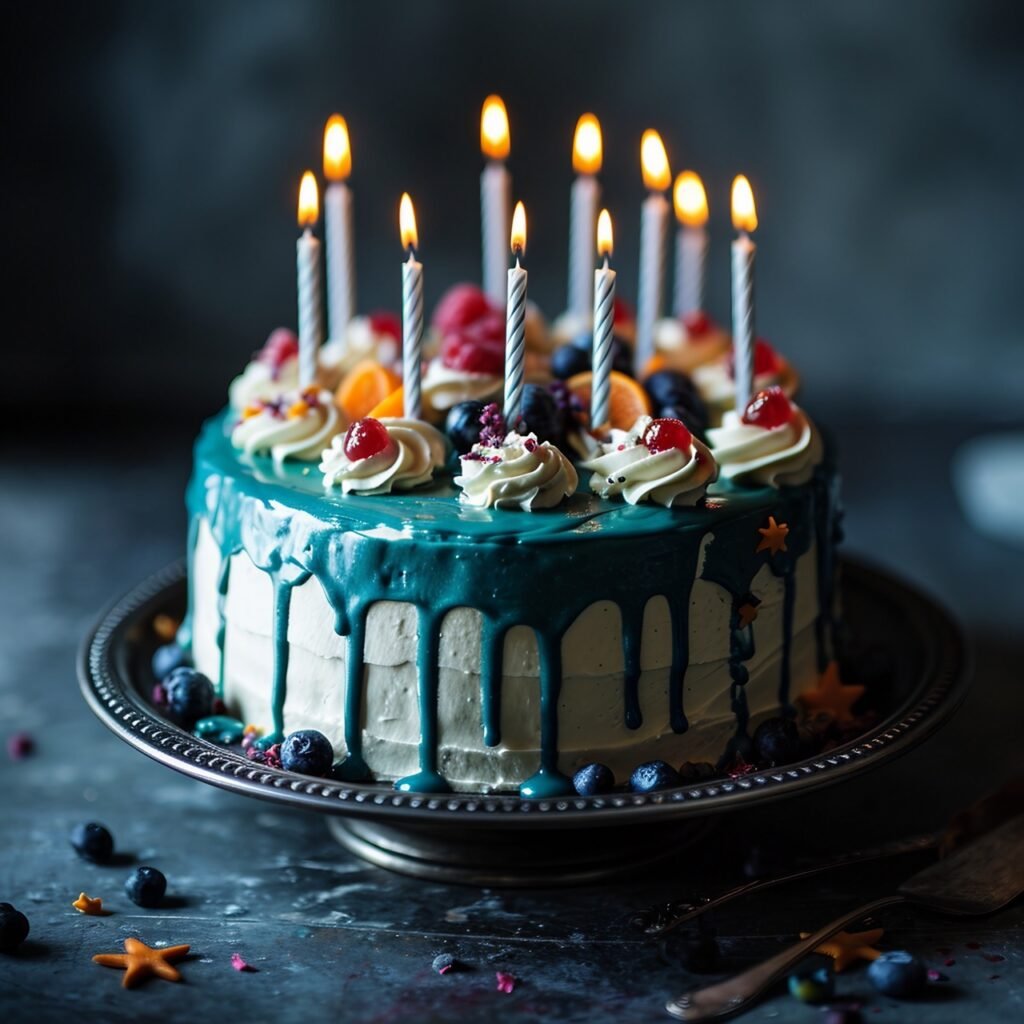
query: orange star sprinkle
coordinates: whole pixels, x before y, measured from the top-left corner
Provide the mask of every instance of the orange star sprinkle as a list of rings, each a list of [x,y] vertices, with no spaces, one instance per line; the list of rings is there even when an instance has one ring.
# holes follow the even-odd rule
[[[301,418],[309,412],[310,405],[303,399],[299,399],[290,405],[287,411],[287,417],[291,419]]]
[[[749,600],[738,606],[737,611],[740,628],[748,628],[757,617],[759,601],[755,600],[751,601]]]
[[[835,972],[839,973],[861,960],[872,961],[877,959],[883,954],[873,946],[882,938],[884,931],[880,928],[857,933],[841,932],[815,949],[816,953],[829,956],[833,959]],[[800,938],[807,938],[810,932],[800,932]]]
[[[756,553],[766,550],[773,555],[779,552],[787,550],[785,539],[789,531],[788,525],[784,523],[777,523],[774,516],[769,516],[767,527],[757,528],[762,538],[756,549]]]
[[[156,977],[175,982],[182,980],[180,972],[172,966],[172,962],[180,960],[186,956],[190,949],[189,945],[179,945],[155,949],[148,946],[136,938],[128,937],[124,942],[125,954],[98,954],[93,956],[93,961],[101,965],[125,970],[122,983],[123,987],[129,988],[150,977]]]
[[[110,913],[102,908],[102,898],[90,898],[85,892],[81,892],[79,896],[72,904],[73,907],[83,914],[95,916],[105,916]]]
[[[846,685],[840,681],[838,663],[832,660],[819,678],[816,687],[801,693],[797,699],[809,711],[827,711],[833,713],[838,724],[848,724],[856,720],[851,708],[866,691],[863,685],[850,684]]]

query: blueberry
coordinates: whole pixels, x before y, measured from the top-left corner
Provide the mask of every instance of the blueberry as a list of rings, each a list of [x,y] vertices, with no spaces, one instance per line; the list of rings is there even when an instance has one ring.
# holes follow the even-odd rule
[[[773,717],[762,722],[755,731],[753,741],[758,763],[768,767],[788,764],[798,759],[800,751],[800,736],[795,722],[791,718]]]
[[[458,454],[467,454],[478,441],[481,428],[480,417],[484,408],[484,404],[478,401],[464,401],[453,406],[449,411],[446,421],[446,432],[454,448]]]
[[[558,446],[562,439],[563,415],[554,396],[544,387],[536,384],[525,384],[523,391],[519,432],[524,433],[533,432],[541,442],[547,441]]]
[[[215,694],[213,684],[206,676],[191,668],[183,666],[176,669],[163,680],[169,716],[180,724],[191,729],[196,721],[212,714]]]
[[[796,998],[805,1003],[818,1003],[830,999],[834,993],[834,975],[830,967],[820,967],[791,975],[788,980],[789,991]]]
[[[185,651],[176,643],[172,642],[157,648],[154,653],[151,662],[153,674],[157,680],[162,680],[173,671],[188,664],[188,658]]]
[[[696,389],[688,375],[679,371],[664,369],[655,372],[645,379],[644,386],[654,406],[659,407],[674,404],[680,399],[686,400],[697,394]]]
[[[0,952],[6,953],[11,952],[25,940],[29,933],[29,922],[25,915],[8,903],[0,903]]]
[[[681,779],[678,772],[665,762],[658,760],[642,764],[635,768],[630,778],[630,787],[633,792],[646,793],[677,786],[681,784]]]
[[[328,775],[332,768],[334,753],[330,741],[320,732],[313,730],[301,730],[288,735],[281,746],[281,765],[284,770],[320,777]]]
[[[714,765],[708,762],[693,762],[687,761],[679,769],[680,778],[683,783],[691,783],[705,781],[714,777],[716,773]]]
[[[558,348],[552,353],[550,366],[551,372],[556,378],[564,380],[591,369],[591,361],[589,347],[583,348],[575,344],[566,344]]]
[[[615,783],[614,776],[610,769],[601,763],[590,763],[579,769],[573,776],[572,783],[575,790],[578,794],[583,796],[604,794],[610,792],[613,788]]]
[[[910,998],[918,994],[923,988],[927,979],[926,969],[921,961],[905,950],[885,952],[870,964],[868,970],[869,979],[876,988],[885,995],[896,998]]]
[[[432,962],[432,968],[437,973],[443,975],[456,969],[457,962],[454,956],[447,953],[436,956]]]
[[[672,418],[679,419],[693,434],[706,443],[706,431],[709,425],[709,420],[706,408],[701,399],[697,398],[685,404],[680,400],[673,404],[657,407],[657,418]]]
[[[96,823],[84,823],[78,825],[72,830],[70,838],[71,844],[80,857],[91,862],[100,864],[109,862],[113,856],[114,844],[112,835],[103,825]]]
[[[139,906],[146,908],[155,908],[160,905],[166,891],[167,883],[165,876],[158,869],[148,866],[140,866],[134,870],[125,882],[125,891],[128,897]]]

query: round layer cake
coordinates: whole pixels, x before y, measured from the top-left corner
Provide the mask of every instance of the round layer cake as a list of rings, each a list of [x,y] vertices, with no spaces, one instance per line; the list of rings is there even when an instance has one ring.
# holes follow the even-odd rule
[[[247,454],[230,443],[235,414],[230,411],[207,423],[197,444],[190,493],[189,616],[181,632],[198,669],[214,680],[231,712],[275,735],[313,727],[331,739],[343,778],[391,781],[401,788],[423,792],[517,790],[530,797],[571,792],[570,775],[585,762],[603,762],[622,780],[644,760],[729,762],[749,752],[750,732],[761,718],[791,712],[790,698],[815,679],[831,657],[837,476],[827,457],[805,484],[778,487],[738,485],[724,478],[694,507],[665,507],[604,499],[582,487],[557,507],[530,513],[464,505],[448,473],[412,493],[366,496],[327,490],[315,465]]]

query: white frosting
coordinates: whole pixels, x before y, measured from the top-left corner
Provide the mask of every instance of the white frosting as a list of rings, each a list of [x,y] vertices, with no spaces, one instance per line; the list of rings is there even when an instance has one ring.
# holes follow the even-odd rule
[[[735,381],[729,370],[729,360],[727,356],[693,368],[692,378],[701,396],[708,405],[720,408],[728,408],[733,406],[735,401]],[[780,357],[776,355],[778,366],[776,372],[756,375],[753,387],[754,393],[776,385],[781,386],[788,396],[792,396],[796,388],[796,378],[788,364]]]
[[[299,384],[299,365],[297,356],[286,358],[276,372],[270,364],[257,357],[248,363],[243,372],[232,381],[229,387],[229,402],[232,408],[238,411],[261,402],[273,402],[289,392],[297,391]]]
[[[574,467],[558,448],[547,442],[540,443],[532,433],[524,437],[514,432],[507,435],[501,447],[493,447],[477,444],[469,455],[460,458],[461,473],[454,482],[463,489],[459,496],[461,503],[480,508],[491,507],[529,511],[553,507],[575,492],[579,480]]]
[[[359,363],[366,360],[373,360],[385,366],[389,366],[397,362],[400,357],[400,344],[390,333],[374,331],[371,318],[366,316],[360,316],[352,319],[343,338],[329,340],[321,347],[318,357],[320,373],[325,387],[335,388],[342,378]]]
[[[656,322],[654,337],[656,350],[665,356],[670,367],[688,373],[693,371],[697,367],[715,360],[728,350],[730,342],[729,336],[715,326],[707,334],[695,337],[690,335],[683,321],[675,317],[667,317]]]
[[[708,486],[718,478],[718,469],[714,456],[702,442],[693,437],[688,451],[672,448],[656,453],[651,453],[641,439],[651,421],[651,417],[645,416],[639,418],[630,431],[613,430],[610,442],[602,445],[599,452],[581,465],[594,472],[589,484],[591,490],[606,498],[621,496],[629,505],[649,501],[666,506],[692,506],[704,496]]]
[[[744,423],[733,409],[726,413],[721,427],[708,429],[708,438],[724,478],[773,486],[807,483],[823,456],[823,445],[819,432],[803,411],[794,406],[794,415],[789,423],[771,430]]]
[[[330,447],[322,452],[320,467],[326,489],[340,484],[343,493],[382,494],[397,490],[408,490],[430,481],[435,470],[445,463],[446,439],[433,427],[423,421],[400,418],[383,418],[379,421],[387,430],[391,444],[379,453],[363,459],[352,460],[344,453],[345,436],[340,434],[334,437]]]
[[[430,363],[422,381],[422,397],[428,407],[438,412],[445,412],[458,403],[469,400],[486,401],[499,395],[503,387],[503,378],[497,375],[473,373],[450,368],[444,365],[440,358],[436,358]]]
[[[330,393],[323,391],[304,397],[296,392],[276,404],[266,405],[258,411],[250,405],[230,434],[232,445],[250,455],[270,453],[276,463],[280,463],[288,459],[314,461],[342,428],[341,420]],[[316,397],[313,402],[308,401],[308,397]]]

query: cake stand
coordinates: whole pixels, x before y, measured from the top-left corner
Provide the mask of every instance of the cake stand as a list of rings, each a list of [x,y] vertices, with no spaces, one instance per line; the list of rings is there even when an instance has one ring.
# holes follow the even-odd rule
[[[248,761],[242,752],[199,739],[162,717],[149,701],[153,680],[149,664],[156,641],[150,624],[157,613],[183,614],[186,591],[184,562],[175,563],[144,581],[105,612],[84,640],[79,657],[79,680],[88,705],[115,734],[148,756],[195,779],[239,793],[323,813],[334,836],[345,848],[381,867],[432,880],[491,886],[527,886],[592,882],[678,854],[682,846],[697,841],[719,813],[792,797],[843,781],[885,763],[928,738],[960,706],[968,685],[968,658],[960,630],[945,611],[928,598],[878,569],[845,559],[840,577],[842,604],[850,635],[869,642],[887,660],[885,694],[877,695],[879,723],[849,743],[802,762],[733,779],[720,779],[647,794],[615,793],[606,796],[527,800],[511,794],[449,794],[436,796],[397,792],[388,785],[343,783],[298,775]]]

